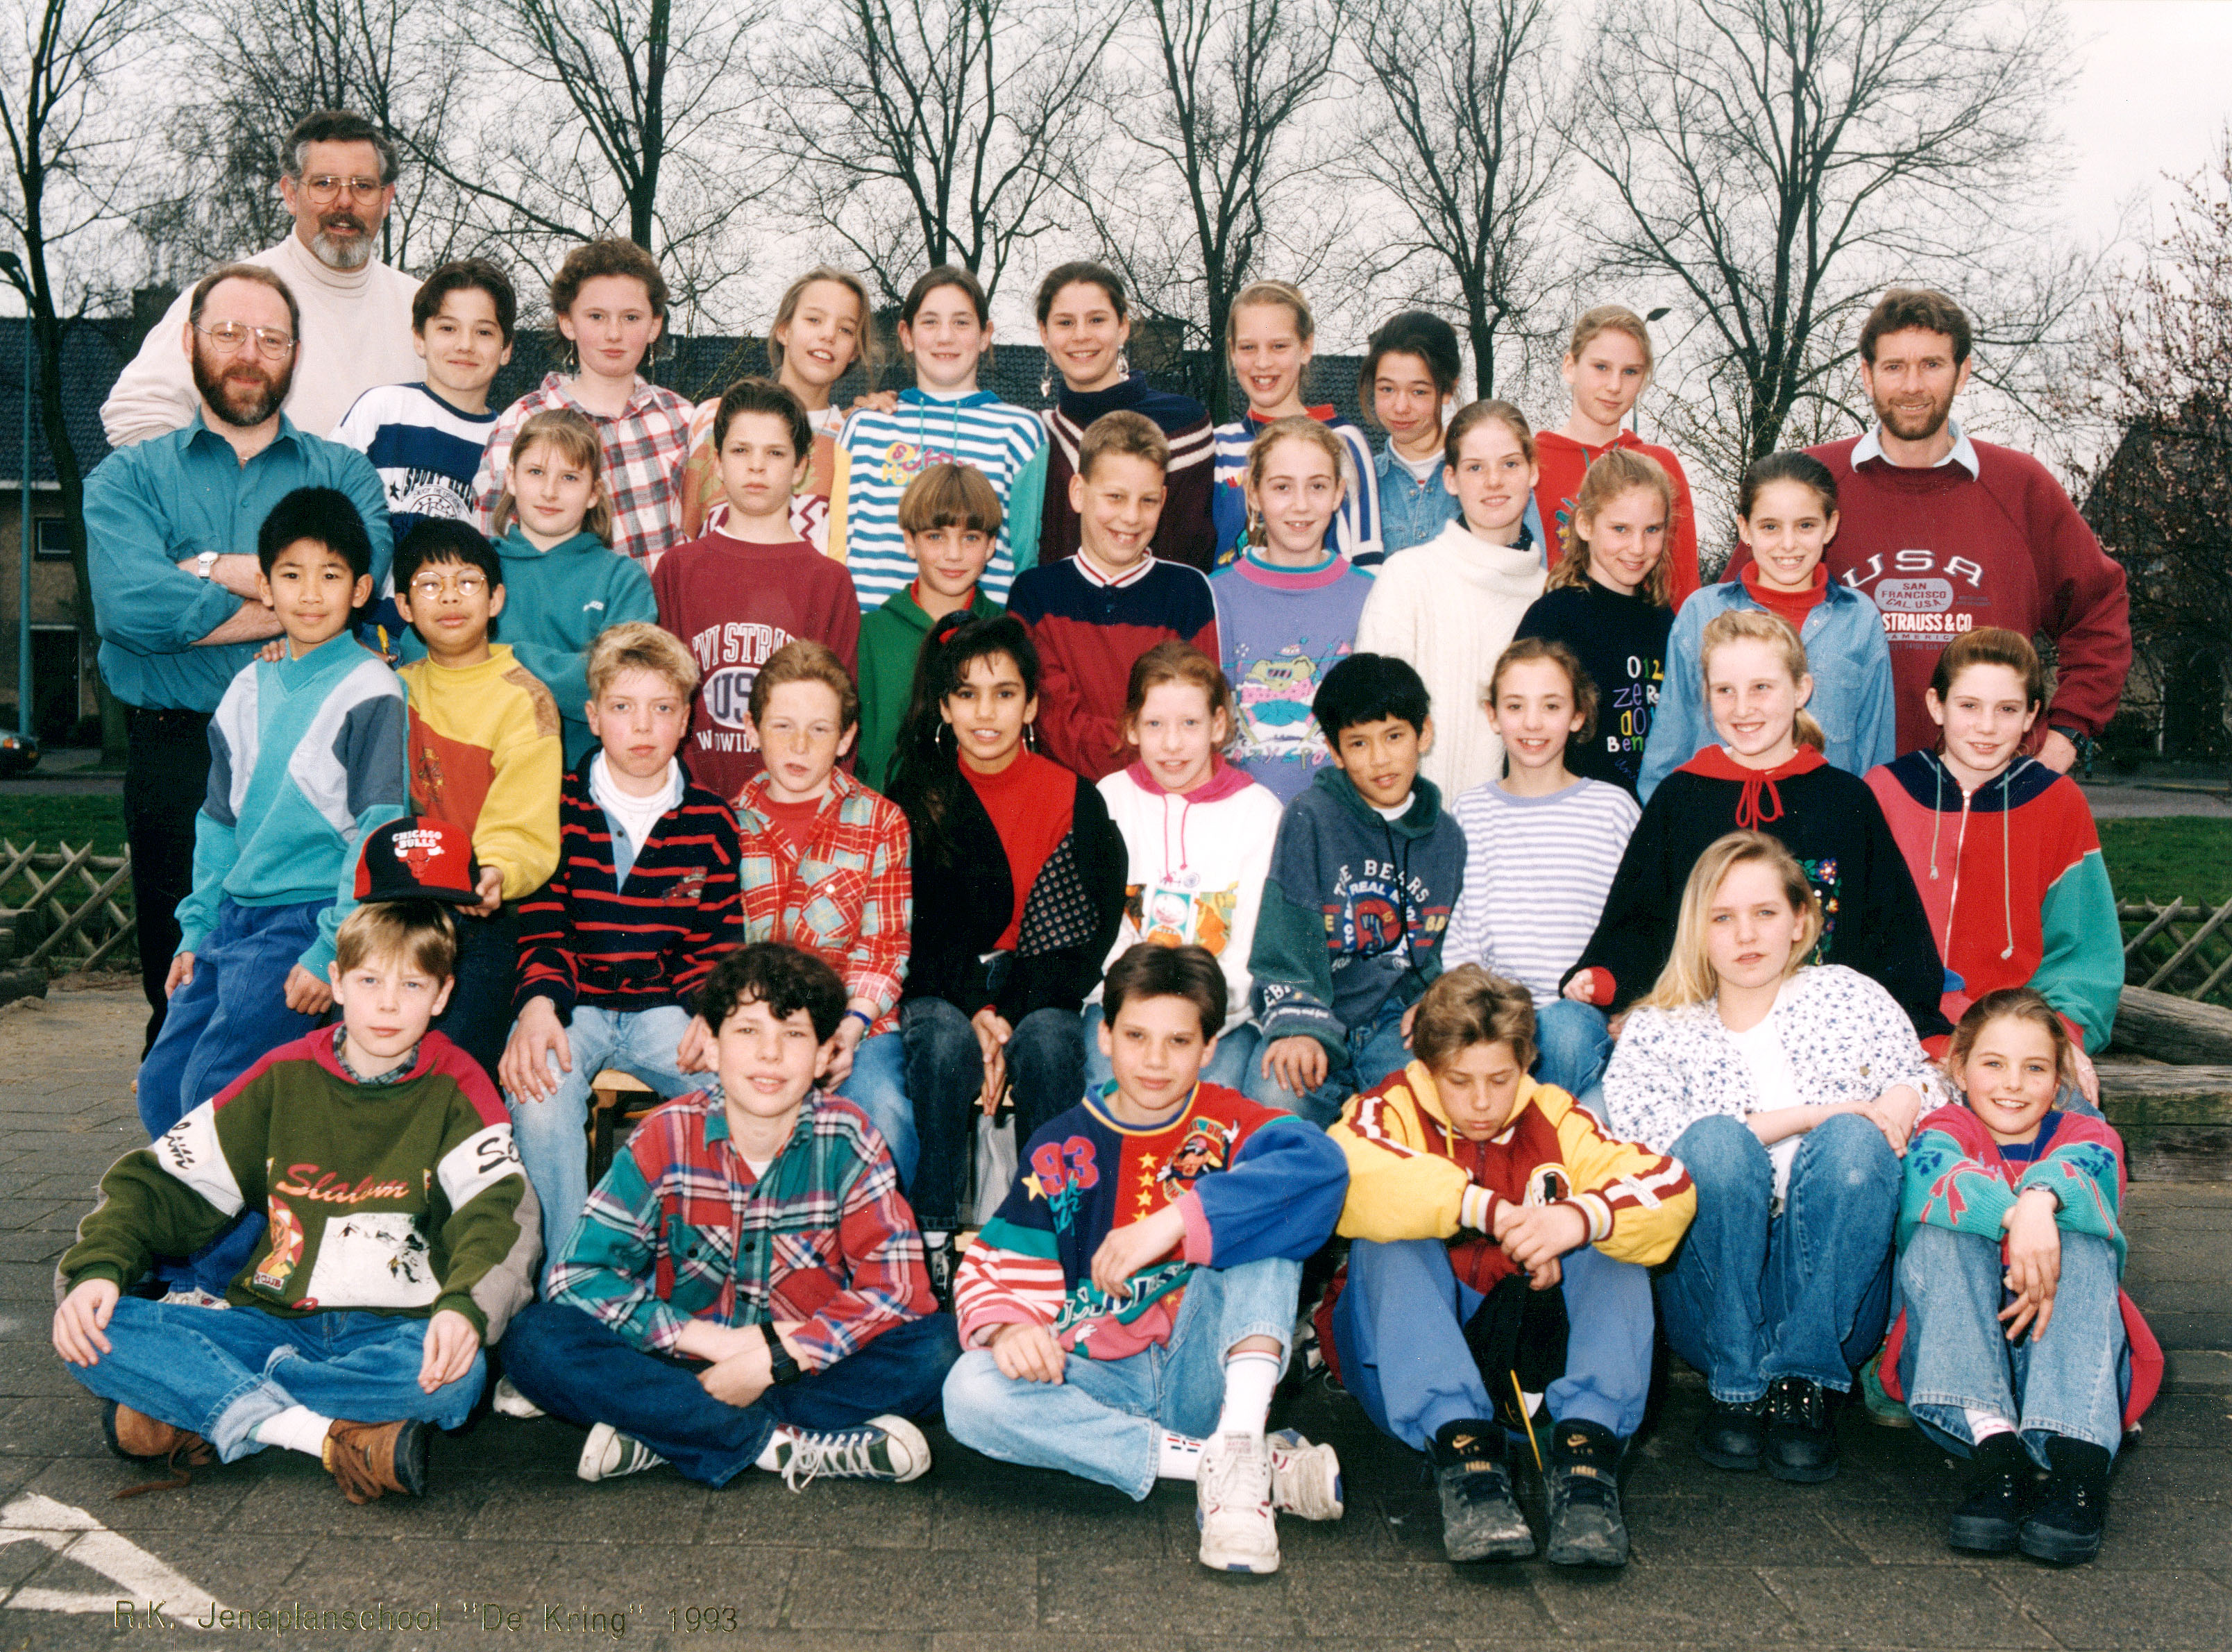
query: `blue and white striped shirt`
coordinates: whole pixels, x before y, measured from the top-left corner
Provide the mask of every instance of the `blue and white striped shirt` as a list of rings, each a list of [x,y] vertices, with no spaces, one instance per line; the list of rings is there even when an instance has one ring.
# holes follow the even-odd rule
[[[1584,777],[1547,797],[1510,796],[1494,780],[1463,792],[1453,811],[1467,842],[1463,880],[1443,951],[1445,970],[1470,961],[1528,987],[1538,1007],[1556,1001],[1560,979],[1581,955],[1594,930],[1640,810],[1625,789]]]
[[[908,485],[931,463],[955,462],[976,467],[991,481],[1006,513],[997,544],[978,587],[983,594],[1003,604],[1014,575],[1035,564],[1047,465],[1045,429],[1038,416],[982,390],[959,398],[938,398],[909,387],[889,414],[865,407],[849,415],[837,438],[827,555],[849,568],[864,612],[872,612],[915,579],[918,571],[899,528],[899,503]]]
[[[1368,438],[1359,427],[1338,416],[1331,404],[1307,409],[1309,416],[1327,426],[1343,444],[1343,499],[1327,529],[1325,544],[1354,566],[1369,569],[1384,559],[1375,459]],[[1234,563],[1246,548],[1247,512],[1243,490],[1249,450],[1268,422],[1251,411],[1239,420],[1216,427],[1212,512],[1219,569]]]

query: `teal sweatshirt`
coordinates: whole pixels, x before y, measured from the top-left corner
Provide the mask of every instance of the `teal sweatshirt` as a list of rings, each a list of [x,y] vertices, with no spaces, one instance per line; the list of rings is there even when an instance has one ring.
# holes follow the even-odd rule
[[[353,908],[358,846],[363,834],[404,813],[408,805],[406,701],[401,682],[380,659],[343,634],[295,659],[251,662],[231,680],[208,727],[211,761],[207,792],[197,820],[192,891],[177,909],[183,953],[199,952],[217,921],[220,899],[253,908],[334,901],[321,917],[317,940],[298,961],[322,981],[340,924]]]
[[[594,743],[586,721],[587,652],[599,634],[611,625],[636,621],[658,623],[659,613],[649,576],[643,567],[586,530],[544,552],[534,546],[515,525],[497,544],[503,572],[505,605],[492,634],[510,647],[518,663],[548,688],[560,712],[566,766],[574,769]],[[425,647],[413,630],[401,639],[400,654],[406,663],[425,657]]]

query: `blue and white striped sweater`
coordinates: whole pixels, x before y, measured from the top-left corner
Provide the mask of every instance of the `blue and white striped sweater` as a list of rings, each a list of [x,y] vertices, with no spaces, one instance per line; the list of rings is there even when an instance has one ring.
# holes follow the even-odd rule
[[[872,612],[915,579],[918,571],[897,524],[899,500],[908,484],[931,463],[951,461],[976,467],[991,481],[1006,512],[999,540],[979,587],[983,595],[1003,604],[1015,572],[1035,564],[1047,465],[1045,429],[1038,416],[982,390],[957,399],[936,398],[912,387],[900,393],[896,410],[888,413],[864,407],[849,415],[837,438],[827,555],[848,566],[864,612]]]

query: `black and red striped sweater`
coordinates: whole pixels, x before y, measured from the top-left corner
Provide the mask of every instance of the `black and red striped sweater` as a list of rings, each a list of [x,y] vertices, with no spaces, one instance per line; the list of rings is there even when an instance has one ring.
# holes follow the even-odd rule
[[[599,754],[594,749],[566,778],[560,798],[559,864],[548,884],[522,903],[516,1011],[535,995],[549,998],[564,1023],[578,1003],[621,1013],[678,1004],[685,1008],[718,958],[743,941],[738,873],[740,848],[734,815],[721,797],[685,780],[680,803],[657,821],[624,880],[617,876],[610,820],[590,794],[589,767]]]

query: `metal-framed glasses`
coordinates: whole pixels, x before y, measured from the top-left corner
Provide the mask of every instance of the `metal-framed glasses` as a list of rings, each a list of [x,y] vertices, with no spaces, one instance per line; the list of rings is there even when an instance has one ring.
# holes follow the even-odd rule
[[[485,576],[476,570],[468,570],[451,575],[423,574],[413,578],[408,588],[412,599],[419,601],[431,601],[450,594],[469,600],[477,596],[489,587]]]
[[[345,190],[357,198],[368,200],[378,198],[386,186],[380,179],[372,177],[345,177],[332,173],[304,178],[302,187],[311,199],[320,201],[332,200]]]
[[[235,322],[222,322],[209,328],[193,322],[194,330],[209,338],[224,350],[237,350],[252,336],[259,354],[274,359],[284,357],[296,346],[295,338],[283,330],[268,327],[251,327]]]

